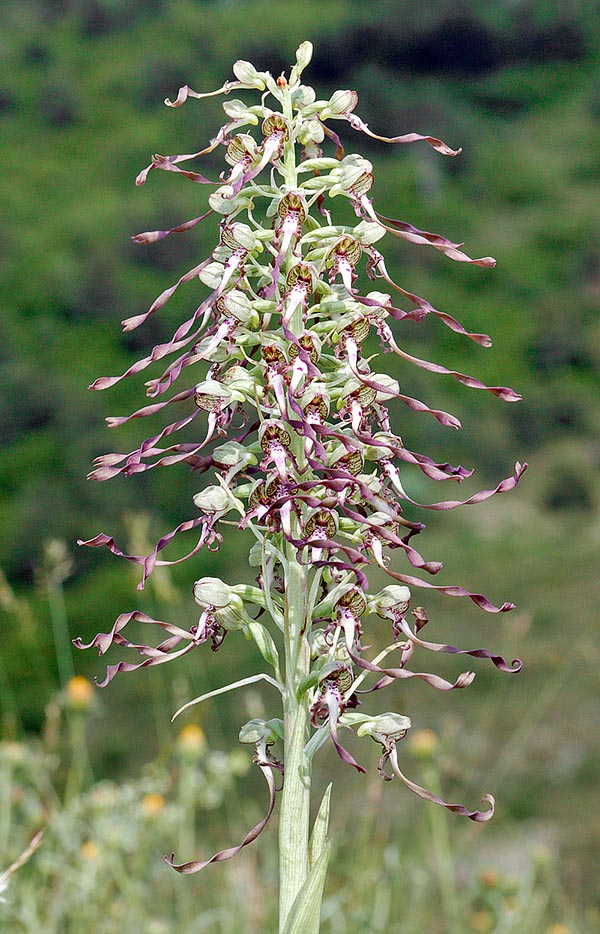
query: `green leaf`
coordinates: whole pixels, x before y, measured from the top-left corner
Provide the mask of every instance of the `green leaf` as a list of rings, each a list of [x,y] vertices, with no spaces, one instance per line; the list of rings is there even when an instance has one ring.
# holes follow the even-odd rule
[[[329,818],[331,792],[332,790],[332,783],[330,783],[325,790],[318,812],[315,819],[309,845],[309,866],[311,871],[324,850],[327,844],[327,833]]]
[[[248,623],[248,629],[261,654],[266,661],[272,666],[279,677],[279,655],[276,646],[272,637],[266,628],[261,624],[255,621]]]
[[[320,924],[320,916],[323,890],[331,848],[331,843],[327,840],[319,857],[313,866],[304,884],[295,899],[287,919],[284,934],[319,934]]]
[[[298,686],[296,694],[298,701],[312,688],[317,686],[319,678],[319,670],[314,670],[308,675],[303,678]]]

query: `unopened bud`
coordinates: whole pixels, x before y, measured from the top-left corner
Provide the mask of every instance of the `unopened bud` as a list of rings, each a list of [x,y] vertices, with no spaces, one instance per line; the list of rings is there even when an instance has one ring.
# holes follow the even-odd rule
[[[243,101],[236,99],[223,102],[222,106],[225,114],[233,120],[245,122],[255,126],[258,124],[258,117],[247,106]]]
[[[247,464],[256,464],[257,460],[255,456],[246,449],[240,442],[229,441],[214,449],[212,454],[214,462],[220,465],[229,467]]]
[[[352,235],[364,246],[370,245],[383,238],[386,232],[382,225],[372,222],[362,221],[352,230]]]
[[[224,265],[219,262],[211,262],[198,273],[199,279],[207,286],[212,289],[217,289],[223,279],[224,269]]]
[[[230,602],[225,606],[216,608],[214,612],[214,617],[217,623],[225,630],[234,630],[245,629],[252,621],[251,617],[245,612],[243,600],[236,594],[232,592]]]
[[[350,90],[339,90],[334,93],[321,112],[319,117],[323,120],[330,118],[338,119],[343,117],[354,110],[358,101],[358,95],[356,91]]]
[[[262,251],[262,244],[258,240],[253,230],[246,224],[236,222],[224,228],[221,235],[222,242],[231,249],[236,250],[243,249],[249,252],[258,249]]]
[[[356,711],[346,711],[340,718],[340,723],[345,726],[356,727],[358,736],[370,735],[375,740],[385,746],[391,741],[396,742],[404,737],[411,726],[410,718],[393,712],[387,712],[377,715],[371,715],[360,713]]]
[[[235,498],[225,489],[221,486],[214,485],[210,485],[202,491],[194,495],[193,500],[195,506],[203,512],[209,515],[217,513],[226,513],[235,506]]]
[[[213,607],[221,608],[228,605],[236,595],[230,586],[218,578],[208,577],[204,577],[194,583],[193,588],[194,601],[200,606],[204,608]]]
[[[236,78],[245,86],[251,88],[255,88],[262,91],[266,86],[266,75],[257,71],[255,67],[249,62],[242,60],[237,60],[233,66],[233,72]]]
[[[308,65],[312,59],[313,51],[313,44],[309,41],[303,41],[296,51],[296,66],[298,77]]]

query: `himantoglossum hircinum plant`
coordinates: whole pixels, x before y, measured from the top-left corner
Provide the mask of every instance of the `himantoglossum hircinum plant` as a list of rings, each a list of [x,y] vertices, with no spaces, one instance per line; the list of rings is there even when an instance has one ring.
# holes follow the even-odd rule
[[[145,383],[149,403],[128,416],[107,419],[111,428],[173,408],[178,416],[128,453],[99,456],[90,477],[96,481],[184,463],[210,480],[194,497],[194,515],[163,536],[148,556],[125,554],[112,537],[102,533],[82,544],[105,547],[141,568],[140,590],[156,566],[175,564],[221,545],[223,521],[253,533],[248,563],[258,570],[254,587],[202,576],[192,586],[201,616],[187,628],[134,611],[121,614],[108,633],[98,634],[91,642],[103,656],[113,646],[138,655],[108,666],[102,687],[119,673],[159,665],[208,645],[216,652],[228,632],[240,632],[257,643],[267,670],[195,699],[185,706],[262,679],[274,688],[279,705],[271,721],[254,720],[241,728],[240,741],[255,746],[254,760],[265,776],[270,797],[266,817],[238,844],[207,859],[167,860],[178,872],[191,873],[231,857],[260,835],[280,795],[280,932],[316,931],[329,849],[326,836],[329,788],[309,835],[310,787],[312,760],[329,739],[342,760],[362,774],[366,768],[346,747],[348,733],[370,737],[383,747],[378,769],[385,780],[395,777],[417,795],[479,823],[493,817],[495,799],[486,793],[481,811],[446,802],[406,777],[400,767],[401,741],[412,724],[399,712],[362,713],[360,698],[414,677],[443,692],[468,687],[475,673],[462,671],[454,682],[420,669],[424,650],[487,660],[505,673],[522,668],[485,648],[461,649],[422,638],[428,616],[412,595],[433,590],[472,601],[487,614],[512,610],[460,586],[430,583],[443,566],[422,556],[413,543],[426,526],[412,517],[421,510],[446,510],[476,504],[516,486],[526,466],[517,463],[513,476],[466,499],[417,503],[405,489],[405,475],[417,470],[433,481],[459,483],[473,472],[410,450],[392,429],[387,406],[399,403],[450,428],[460,428],[458,419],[402,392],[397,379],[378,371],[376,358],[363,355],[364,342],[370,334],[402,361],[403,378],[411,364],[511,402],[520,398],[510,387],[484,385],[478,379],[409,354],[402,347],[402,323],[434,315],[444,326],[486,348],[492,342],[486,334],[470,333],[455,319],[393,280],[378,246],[386,234],[441,251],[450,260],[491,268],[492,257],[470,258],[458,243],[381,214],[372,200],[373,167],[364,156],[345,153],[335,126],[343,125],[393,145],[423,141],[443,156],[459,155],[441,140],[415,133],[387,138],[372,132],[356,113],[357,92],[339,89],[326,101],[300,81],[313,49],[308,41],[300,46],[290,76],[275,78],[244,61],[234,63],[235,79],[206,95],[184,86],[168,106],[179,107],[189,99],[224,94],[226,121],[208,147],[189,155],[156,156],[136,180],[139,186],[157,169],[209,188],[207,211],[170,229],[142,233],[132,239],[143,245],[213,223],[216,248],[155,300],[149,310],[122,322],[129,333],[164,308],[177,288],[193,281],[196,308],[171,336],[120,376],[97,378],[91,389],[105,389],[156,364],[159,372]],[[183,165],[221,147],[226,166],[217,181]],[[174,538],[195,533],[186,556],[169,560],[163,556]],[[389,625],[389,645],[373,657],[367,633]],[[129,641],[127,626],[134,620],[158,635],[146,644]],[[345,199],[353,208],[357,221],[349,226],[336,221],[336,204]],[[393,581],[378,592],[369,592],[368,570],[379,569]],[[361,267],[374,289],[361,289],[356,281]],[[181,376],[185,388],[168,393]]]

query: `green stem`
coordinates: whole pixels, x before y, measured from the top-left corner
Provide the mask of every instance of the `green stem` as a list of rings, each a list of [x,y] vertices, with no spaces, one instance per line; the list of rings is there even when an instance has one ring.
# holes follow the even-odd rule
[[[297,686],[310,670],[310,653],[305,635],[305,603],[307,571],[291,556],[288,564],[285,630],[285,655],[286,669],[284,703],[284,746],[285,778],[282,796],[279,836],[280,890],[280,934],[283,930],[291,907],[308,874],[308,858],[311,766],[304,748],[308,737],[309,725],[309,709],[307,696],[297,699]]]
[[[279,933],[283,934],[292,904],[307,878],[309,866],[309,832],[311,763],[304,750],[309,735],[310,715],[308,698],[305,693],[299,700],[297,693],[299,683],[310,672],[310,649],[307,636],[309,573],[307,566],[299,563],[295,546],[288,543],[286,550],[285,586],[286,590],[284,621],[285,679],[283,704],[284,720],[284,752],[285,776],[281,804],[279,836],[280,900]],[[290,138],[284,146],[283,163],[285,184],[290,188],[296,188],[297,178],[294,143]],[[302,470],[305,464],[303,438],[296,438],[292,446],[298,469]],[[293,117],[290,94],[285,93],[283,103],[283,112],[291,131]],[[290,321],[290,328],[295,333],[303,328],[301,319]],[[297,517],[292,517],[296,537],[300,537],[301,531]],[[287,256],[285,267],[293,261],[293,256]]]

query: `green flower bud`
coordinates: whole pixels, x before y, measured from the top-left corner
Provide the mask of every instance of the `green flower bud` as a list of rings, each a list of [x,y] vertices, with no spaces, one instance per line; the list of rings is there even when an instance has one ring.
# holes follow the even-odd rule
[[[255,126],[258,124],[258,116],[242,101],[237,99],[233,99],[222,103],[224,113],[239,124],[241,120]]]
[[[241,193],[235,196],[233,187],[229,185],[223,185],[210,194],[208,198],[209,206],[218,213],[225,215],[231,215],[235,214],[249,206],[250,202],[248,197]]]
[[[334,93],[321,112],[319,116],[323,120],[330,118],[338,119],[343,117],[354,110],[358,101],[358,96],[356,91],[350,90],[339,90]]]
[[[392,459],[394,455],[392,448],[370,445],[365,445],[363,451],[365,459],[376,462],[382,459]]]
[[[226,228],[223,234],[223,242],[232,249],[237,249],[241,248],[250,252],[256,250],[262,252],[262,245],[251,228],[247,224],[235,222]]]
[[[303,145],[306,145],[310,143],[320,143],[323,141],[325,134],[322,125],[316,120],[309,119],[303,122],[298,129],[296,136],[297,140]]]
[[[332,650],[332,645],[326,638],[324,629],[318,629],[312,631],[309,636],[312,658],[321,658],[327,656]],[[333,656],[336,661],[342,661],[345,663],[350,660],[343,639],[338,639]]]
[[[250,616],[245,612],[243,600],[236,594],[232,592],[230,601],[226,606],[215,609],[214,617],[217,622],[223,629],[232,631],[236,630],[245,629],[253,622]]]
[[[330,197],[341,194],[346,194],[351,190],[356,188],[362,178],[370,178],[372,183],[373,168],[371,163],[362,157],[357,155],[352,155],[345,158],[338,168],[331,170],[330,177],[333,183],[330,189]],[[363,190],[367,191],[371,184]]]
[[[353,236],[364,246],[373,244],[383,238],[386,232],[384,228],[379,224],[371,222],[362,221],[352,231]]]
[[[219,262],[211,262],[199,272],[199,278],[205,285],[214,290],[218,288],[222,280],[224,272],[224,265]]]
[[[231,493],[221,486],[213,485],[209,485],[202,491],[193,496],[194,505],[203,512],[207,514],[223,513],[224,514],[234,508],[237,502]]]
[[[239,442],[229,441],[224,444],[217,447],[213,450],[213,458],[215,462],[220,465],[229,467],[238,466],[244,466],[247,464],[256,464],[258,459]]]
[[[221,377],[222,383],[235,394],[239,394],[245,398],[249,397],[254,398],[255,391],[259,398],[263,393],[263,388],[248,371],[245,367],[234,365],[227,370]]]
[[[228,342],[224,340],[215,345],[213,336],[207,336],[200,341],[196,348],[197,358],[209,360],[213,362],[221,363],[231,358],[231,351]]]
[[[313,44],[309,41],[303,41],[296,51],[296,63],[291,70],[290,81],[290,86],[293,87],[299,79],[302,72],[308,65],[312,59],[313,51]]]
[[[266,73],[258,72],[254,66],[249,62],[242,60],[237,60],[233,66],[233,72],[238,81],[248,88],[255,88],[261,91],[265,89],[267,83],[266,79],[267,77]]]
[[[256,541],[250,548],[248,556],[248,563],[250,567],[262,567],[263,553],[261,541]]]
[[[372,300],[376,301],[382,305],[384,309],[388,306],[392,305],[391,295],[377,291],[372,291],[367,293],[367,297]],[[378,316],[385,317],[386,313],[382,311],[380,313],[374,309],[371,309],[371,314],[375,314]]]
[[[302,111],[316,101],[316,94],[313,88],[309,86],[300,85],[291,91],[292,106],[297,110]]]
[[[230,586],[218,578],[208,577],[204,577],[194,583],[193,588],[194,599],[197,604],[205,609],[211,607],[221,608],[225,607],[235,598],[239,599]]]
[[[339,408],[351,398],[357,402],[363,407],[368,407],[376,400],[377,392],[371,387],[366,385],[360,381],[355,379],[350,379],[341,390],[336,391],[339,393],[338,406]],[[335,390],[332,390],[332,398],[337,394]]]

